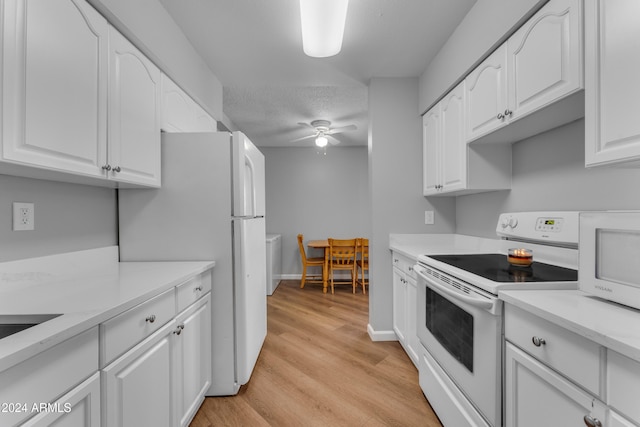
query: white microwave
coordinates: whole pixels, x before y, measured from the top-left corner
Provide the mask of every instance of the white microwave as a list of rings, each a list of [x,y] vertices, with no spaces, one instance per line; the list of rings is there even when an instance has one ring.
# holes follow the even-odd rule
[[[607,212],[580,212],[579,251],[579,289],[590,294],[640,310],[640,211],[611,211]]]

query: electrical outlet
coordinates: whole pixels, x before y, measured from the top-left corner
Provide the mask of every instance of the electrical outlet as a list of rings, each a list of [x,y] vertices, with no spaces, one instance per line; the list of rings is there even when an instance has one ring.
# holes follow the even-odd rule
[[[434,223],[434,211],[430,211],[429,210],[425,211],[425,224],[429,225],[433,225]]]
[[[34,203],[27,203],[13,202],[13,231],[23,231],[34,230]]]

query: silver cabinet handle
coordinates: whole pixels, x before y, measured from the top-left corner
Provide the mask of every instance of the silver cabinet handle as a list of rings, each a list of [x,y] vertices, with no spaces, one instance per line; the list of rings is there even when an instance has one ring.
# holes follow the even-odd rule
[[[121,172],[121,168],[118,166],[117,166],[113,168],[113,172]]]
[[[542,338],[536,337],[538,336],[533,336],[532,339],[533,344],[538,347],[539,347],[546,344],[546,341]]]
[[[408,269],[410,272],[413,271],[413,267],[411,266],[409,266]]]
[[[108,165],[104,165],[103,164],[102,169],[106,171],[110,171],[111,170],[111,166],[107,164]]]
[[[399,261],[399,259],[394,259],[394,263],[398,263]]]
[[[183,330],[185,327],[186,326],[182,323],[183,324],[179,324],[178,327],[179,329]]]
[[[589,415],[585,415],[583,419],[585,424],[589,427],[602,427],[602,423],[598,419],[593,417]]]
[[[511,116],[513,112],[511,110],[507,109],[506,109],[504,113],[504,117],[506,118],[507,116]]]
[[[182,331],[182,328],[178,327],[173,331],[173,334],[180,335]]]
[[[193,288],[195,289],[193,290],[198,292],[203,290],[202,286],[197,286],[199,287]]]
[[[152,314],[153,315],[151,315],[147,317],[146,317],[145,321],[150,323],[154,323],[156,319],[156,316]]]
[[[497,118],[497,119],[501,120],[505,117],[502,113],[498,113]]]

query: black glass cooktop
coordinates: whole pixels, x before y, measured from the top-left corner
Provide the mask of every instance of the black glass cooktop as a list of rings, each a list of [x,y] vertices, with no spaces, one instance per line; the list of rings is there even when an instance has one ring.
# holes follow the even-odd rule
[[[495,282],[544,282],[577,281],[578,275],[576,270],[534,261],[529,267],[512,266],[507,260],[506,254],[465,254],[463,255],[429,255],[430,258],[453,266]]]

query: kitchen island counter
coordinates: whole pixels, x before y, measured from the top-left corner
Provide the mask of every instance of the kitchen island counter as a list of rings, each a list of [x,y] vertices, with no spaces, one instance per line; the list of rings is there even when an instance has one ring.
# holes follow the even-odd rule
[[[62,314],[53,319],[4,338],[0,342],[0,372],[5,370],[111,318],[214,267],[215,261],[179,262],[118,262],[118,248],[116,246],[64,254],[0,263],[0,315],[45,314]]]

